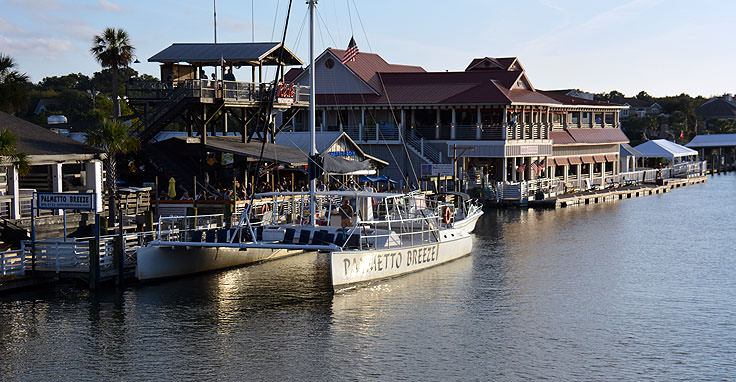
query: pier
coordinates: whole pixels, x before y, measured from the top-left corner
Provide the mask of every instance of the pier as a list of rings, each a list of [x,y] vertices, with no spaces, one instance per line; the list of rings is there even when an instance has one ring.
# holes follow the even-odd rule
[[[631,186],[618,189],[595,191],[584,193],[567,195],[536,201],[529,201],[529,207],[552,208],[560,208],[583,205],[612,202],[622,200],[667,193],[675,189],[696,184],[700,184],[706,182],[706,176],[699,176],[695,177],[682,179],[668,179],[660,185],[654,184],[647,184],[639,186]]]

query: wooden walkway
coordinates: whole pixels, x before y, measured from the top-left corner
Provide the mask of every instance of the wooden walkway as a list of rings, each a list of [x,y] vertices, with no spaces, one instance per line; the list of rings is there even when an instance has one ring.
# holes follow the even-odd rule
[[[647,184],[636,186],[627,187],[573,194],[537,201],[529,201],[529,207],[552,208],[558,208],[599,203],[612,202],[627,199],[666,193],[672,190],[690,185],[703,183],[707,180],[706,176],[699,176],[682,179],[665,179],[663,185]]]

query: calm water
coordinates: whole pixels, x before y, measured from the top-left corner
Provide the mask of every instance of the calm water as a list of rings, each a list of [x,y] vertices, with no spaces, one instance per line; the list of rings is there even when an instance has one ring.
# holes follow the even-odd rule
[[[438,268],[335,295],[329,291],[328,263],[323,255],[310,254],[246,268],[163,283],[131,287],[120,293],[111,291],[96,295],[71,287],[0,298],[0,373],[4,380],[284,380],[529,380],[736,380],[736,175],[710,177],[707,183],[666,194],[601,205],[569,208],[555,211],[513,210],[491,211],[476,229],[476,248],[472,255]]]

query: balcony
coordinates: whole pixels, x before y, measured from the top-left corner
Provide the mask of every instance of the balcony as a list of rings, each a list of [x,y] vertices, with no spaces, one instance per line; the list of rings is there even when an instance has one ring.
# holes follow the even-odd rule
[[[184,80],[169,84],[161,82],[132,82],[127,85],[127,97],[131,102],[164,101],[169,99],[175,94],[184,92],[184,98],[197,100],[203,103],[212,103],[217,99],[229,104],[244,105],[267,103],[271,101],[273,87],[272,83],[262,83],[214,80]],[[309,87],[296,85],[280,84],[274,98],[274,104],[278,106],[288,106],[292,105],[304,107],[308,106],[309,98]]]

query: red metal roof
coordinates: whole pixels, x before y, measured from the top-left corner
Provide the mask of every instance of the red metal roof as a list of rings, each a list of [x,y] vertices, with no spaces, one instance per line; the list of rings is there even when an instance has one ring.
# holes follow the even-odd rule
[[[380,93],[381,89],[380,81],[377,77],[378,73],[400,73],[427,72],[419,66],[400,65],[387,63],[383,58],[376,54],[364,52],[359,52],[354,61],[347,61],[346,66],[375,90]],[[328,51],[334,55],[340,60],[342,60],[346,51],[340,49],[328,48]]]
[[[589,100],[584,98],[575,97],[567,95],[552,91],[548,91],[538,90],[538,92],[543,94],[548,97],[552,98],[566,105],[595,106],[618,106],[625,107],[623,105],[607,102],[593,100]]]
[[[596,163],[604,163],[606,162],[606,158],[605,155],[594,155],[593,158]]]
[[[550,131],[550,137],[552,140],[554,145],[555,144],[574,144],[575,142],[574,138],[566,131],[565,130],[559,131],[552,130],[554,131]]]
[[[593,156],[589,155],[585,155],[587,156],[581,156],[580,158],[582,162],[586,164],[590,164],[594,163]]]
[[[568,133],[572,136],[576,143],[628,143],[629,141],[625,134],[619,128],[573,128],[571,129],[567,129]]]
[[[610,162],[616,162],[617,160],[617,154],[605,154],[605,158]]]

